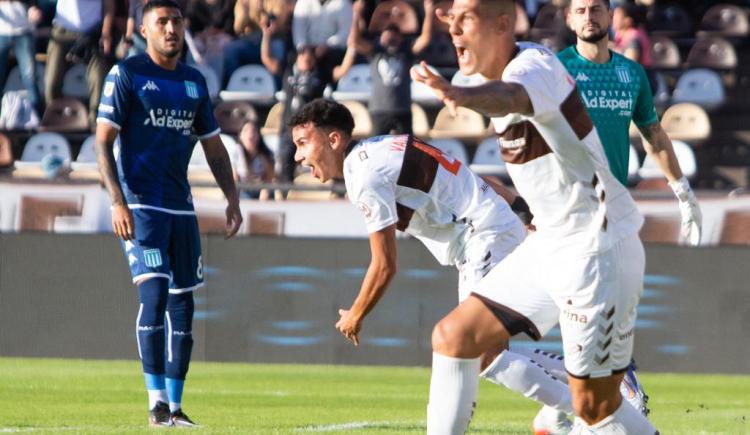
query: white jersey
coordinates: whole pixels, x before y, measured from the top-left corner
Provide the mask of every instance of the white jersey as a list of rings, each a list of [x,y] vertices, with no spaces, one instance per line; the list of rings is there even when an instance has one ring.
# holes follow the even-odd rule
[[[446,265],[458,264],[463,258],[463,249],[472,237],[482,237],[503,232],[519,224],[518,219],[507,203],[485,183],[457,160],[445,155],[439,150],[410,135],[379,136],[361,142],[353,146],[344,162],[344,177],[349,198],[363,213],[369,233],[374,233],[393,224],[400,230],[410,234],[422,241],[441,264]]]
[[[514,114],[492,119],[508,172],[518,192],[527,202],[533,215],[538,235],[557,241],[550,244],[550,249],[564,245],[581,246],[585,251],[598,252],[608,249],[619,240],[638,231],[644,221],[629,193],[611,174],[599,137],[578,94],[574,81],[554,54],[540,45],[529,43],[519,43],[515,55],[503,72],[502,81],[521,84],[528,94],[533,108],[533,116]]]

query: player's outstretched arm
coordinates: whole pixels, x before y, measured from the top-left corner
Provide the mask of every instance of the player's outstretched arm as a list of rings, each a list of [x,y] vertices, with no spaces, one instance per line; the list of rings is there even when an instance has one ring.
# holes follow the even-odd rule
[[[395,228],[395,223],[385,228],[370,234],[371,261],[362,284],[359,294],[349,310],[339,309],[340,318],[335,326],[346,338],[352,341],[355,345],[359,345],[359,334],[364,318],[374,307],[385,292],[390,282],[395,275],[397,270],[396,262],[397,258]]]
[[[117,174],[116,165],[113,149],[114,142],[118,134],[118,130],[113,126],[107,123],[101,122],[97,124],[95,144],[95,149],[97,157],[97,161],[102,181],[110,196],[111,200],[112,224],[115,235],[125,241],[130,240],[135,238],[135,229],[133,217],[125,199]]]
[[[455,115],[457,106],[462,106],[474,110],[490,117],[500,117],[512,113],[518,113],[526,115],[533,115],[533,108],[528,94],[522,85],[514,83],[508,83],[497,79],[475,87],[461,87],[452,85],[448,80],[434,73],[428,69],[425,62],[421,62],[421,72],[416,68],[411,69],[412,78],[431,87],[438,97],[449,109]]]
[[[639,129],[645,139],[643,144],[646,151],[657,163],[667,179],[679,202],[682,223],[681,234],[681,242],[695,247],[700,243],[702,231],[702,214],[696,198],[687,179],[682,172],[671,141],[658,121]]]
[[[228,205],[226,209],[226,229],[225,238],[231,238],[237,233],[243,220],[239,205],[239,195],[235,183],[230,158],[221,140],[220,136],[218,134],[201,140],[201,141],[208,164],[215,179],[228,201]]]

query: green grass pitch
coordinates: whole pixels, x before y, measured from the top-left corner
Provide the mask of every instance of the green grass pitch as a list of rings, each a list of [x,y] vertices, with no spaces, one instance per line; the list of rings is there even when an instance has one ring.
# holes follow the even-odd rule
[[[303,434],[307,433],[352,434],[420,434],[425,432],[425,412],[429,381],[429,369],[419,368],[193,363],[183,399],[184,410],[203,427],[196,429],[147,429],[147,403],[139,363],[134,361],[64,360],[2,358],[0,362],[0,433],[91,433],[124,434],[184,430],[214,434]],[[651,397],[652,420],[663,434],[750,434],[750,376],[652,374],[639,374]],[[483,380],[470,434],[529,434],[531,421],[538,408],[536,404]]]

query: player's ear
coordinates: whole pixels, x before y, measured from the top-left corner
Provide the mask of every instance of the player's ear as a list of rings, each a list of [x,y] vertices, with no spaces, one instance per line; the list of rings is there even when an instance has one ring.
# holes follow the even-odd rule
[[[343,144],[342,135],[338,130],[333,129],[329,132],[328,136],[329,144],[333,149],[337,149],[341,147],[342,142]]]
[[[510,32],[512,34],[514,31],[515,21],[515,17],[511,16],[512,15],[506,13],[502,13],[497,16],[496,23],[496,30],[500,33],[506,33]]]
[[[141,35],[145,40],[146,38],[146,36],[145,27],[143,23],[141,23],[139,27],[139,31]]]

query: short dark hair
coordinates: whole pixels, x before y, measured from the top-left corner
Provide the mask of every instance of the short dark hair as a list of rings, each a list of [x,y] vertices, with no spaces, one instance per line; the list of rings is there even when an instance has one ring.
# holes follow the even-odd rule
[[[145,4],[143,8],[142,15],[146,16],[145,15],[154,9],[161,8],[173,8],[179,10],[182,15],[183,13],[181,6],[174,0],[151,0]]]
[[[316,127],[334,129],[344,133],[350,138],[354,127],[354,120],[349,110],[343,105],[334,101],[322,98],[318,98],[306,104],[295,114],[291,118],[288,123],[289,129],[312,122]]]

